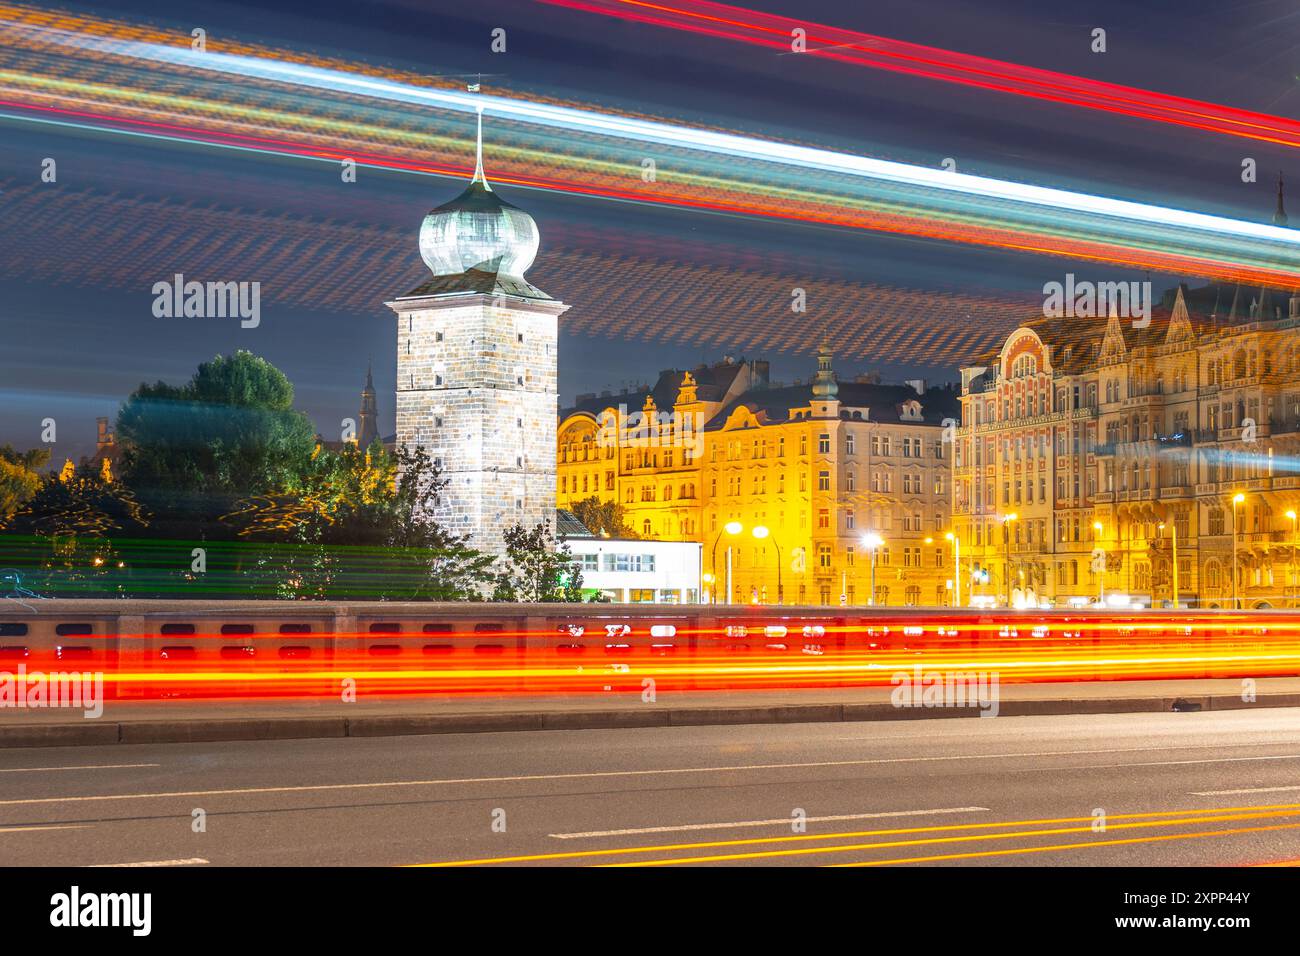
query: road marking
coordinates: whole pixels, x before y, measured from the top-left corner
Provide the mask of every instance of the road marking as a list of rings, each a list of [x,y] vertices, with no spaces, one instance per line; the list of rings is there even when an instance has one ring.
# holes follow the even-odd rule
[[[28,832],[32,831],[36,831],[86,828],[87,825],[65,824],[67,825],[37,825],[17,827],[0,827],[0,834]]]
[[[116,769],[139,768],[155,768],[161,765],[156,763],[139,763],[137,764],[103,765],[88,765],[45,767],[11,768],[0,769],[0,773],[37,772],[45,772],[79,770]]]
[[[531,783],[540,780],[568,780],[605,779],[613,777],[655,777],[674,774],[721,774],[744,770],[811,770],[821,767],[873,766],[888,763],[925,763],[964,760],[1004,760],[1027,757],[1072,757],[1111,753],[1147,753],[1153,750],[1209,750],[1203,743],[1184,747],[1123,747],[1100,750],[1039,750],[1029,753],[965,753],[939,757],[877,757],[866,760],[827,760],[798,763],[739,763],[729,766],[701,767],[665,767],[659,770],[596,770],[570,774],[521,774],[516,777],[452,777],[427,780],[378,780],[372,783],[320,783],[297,787],[240,787],[233,790],[180,790],[145,793],[93,793],[83,796],[35,797],[19,800],[0,800],[0,806],[28,806],[36,804],[89,803],[104,800],[165,800],[169,797],[246,796],[256,793],[316,793],[343,790],[381,790],[388,787],[438,787],[469,783]],[[1204,762],[1215,763],[1234,760],[1295,760],[1300,754],[1285,754],[1281,757],[1224,757]],[[1110,767],[1140,766],[1133,763],[1113,763]],[[1074,767],[1043,767],[1044,770],[1074,769]],[[1267,744],[1252,744],[1262,748]]]
[[[1023,753],[971,754],[943,756],[886,758],[681,768],[520,775],[512,776],[428,779],[424,780],[203,790],[152,792],[129,794],[86,795],[0,800],[0,806],[30,805],[141,799],[159,799],[185,797],[242,796],[258,794],[326,792],[336,791],[468,784],[529,782],[559,780],[588,779],[791,769],[802,769],[992,759],[1125,753],[1177,749],[1209,749],[1200,745],[1184,747],[1153,747]]]
[[[1291,755],[1269,755],[1215,758],[1208,758],[1192,760],[1148,762],[1131,762],[1119,764],[1097,765],[1086,765],[1075,767],[1055,767],[1029,768],[1035,771],[1057,771],[1071,769],[1091,770],[1136,767],[1172,766],[1181,765],[1192,765],[1214,763],[1239,762],[1267,760],[1281,760],[1300,759],[1300,753]],[[1252,791],[1222,791],[1227,793],[1254,792]]]
[[[423,867],[451,867],[511,863],[551,861],[606,857],[625,857],[657,852],[787,844],[813,844],[836,840],[867,837],[912,835],[930,833],[987,832],[1005,828],[1083,823],[1089,826],[1055,832],[1083,832],[1096,822],[1090,817],[1047,818],[964,824],[952,824],[818,834],[789,835],[615,848],[595,849],[502,857],[442,861],[412,865]],[[1184,825],[1207,821],[1207,815],[1222,819],[1224,814],[1249,813],[1258,816],[1285,816],[1300,813],[1300,803],[1276,805],[1138,812],[1108,815],[1108,825],[1117,828],[1116,820],[1152,820],[1154,825]]]
[[[119,868],[184,866],[209,864],[208,860],[200,858],[185,859],[104,864],[92,865],[88,868]]]
[[[1089,849],[1106,846],[1129,845],[1236,835],[1246,833],[1257,833],[1300,828],[1300,823],[1198,832],[1080,843],[955,854],[873,861],[857,861],[830,865],[836,867],[859,867],[933,862],[984,857],[1018,855],[1076,849]]]
[[[1246,794],[1300,791],[1300,786],[1280,786],[1278,787],[1250,788],[1197,792],[1191,792],[1191,795],[1206,796],[1239,795]]]
[[[741,860],[787,858],[937,844],[958,844],[1063,835],[1070,833],[1087,833],[1092,829],[1089,823],[1085,826],[957,836],[931,837],[921,839],[743,852],[594,864],[606,868],[620,868],[727,862]],[[1201,816],[1189,815],[1183,819],[1157,820],[1116,824],[1108,822],[1108,830],[1141,829],[1156,827],[1176,827],[1210,823],[1243,821],[1296,816],[1298,811],[1291,811],[1221,815],[1210,811]],[[1101,840],[1050,848],[1059,849],[1090,846],[1094,844],[1165,840],[1194,837],[1198,834],[1174,834],[1162,836],[1105,841]],[[1236,828],[1199,834],[1204,835],[1229,835],[1233,833],[1300,828],[1300,822],[1252,828]],[[863,861],[860,865],[882,864],[889,862],[918,862],[962,857],[967,854],[948,854],[943,856],[893,861]],[[971,852],[971,856],[1033,852],[1035,848],[1010,848],[1004,850]]]
[[[660,833],[787,825],[792,823],[793,817],[766,820],[680,825],[569,833],[553,833],[548,836],[558,839],[572,839]],[[980,812],[989,812],[989,807],[959,807],[906,811],[895,811],[809,817],[804,818],[802,823],[833,822],[879,818],[888,818]]]

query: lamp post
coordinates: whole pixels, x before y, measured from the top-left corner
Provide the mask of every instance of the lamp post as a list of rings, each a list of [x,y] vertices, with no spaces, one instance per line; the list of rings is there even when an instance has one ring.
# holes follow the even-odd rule
[[[1011,598],[1011,575],[1009,551],[1010,539],[1010,524],[1019,518],[1015,512],[1003,516],[1002,520],[1004,531],[1004,572],[1006,596],[1006,605],[1009,609],[1012,603]]]
[[[1102,549],[1102,566],[1098,576],[1099,580],[1098,603],[1104,605],[1104,590],[1105,560],[1106,558],[1104,549]],[[1104,525],[1100,522],[1093,522],[1093,528],[1100,547],[1100,540]]]
[[[861,542],[864,548],[870,552],[870,592],[868,604],[874,606],[875,602],[875,583],[877,556],[877,551],[883,543],[881,536],[873,532],[863,535]]]
[[[716,549],[721,537],[724,533],[733,536],[740,534],[744,529],[742,524],[736,521],[732,521],[723,526],[723,530],[718,533],[711,551],[711,564],[713,571],[713,577],[716,583],[717,576],[716,571]],[[732,576],[731,545],[729,544],[726,554],[726,580],[727,594],[725,603],[732,604]],[[713,603],[717,604],[716,597],[716,587],[715,585]]]
[[[754,538],[761,540],[770,538],[776,551],[778,579],[778,589],[777,593],[778,601],[778,605],[783,605],[782,562],[780,548],[775,536],[770,534],[770,530],[765,526],[759,525],[752,529],[752,534]]]
[[[1244,493],[1238,492],[1232,496],[1232,530],[1231,538],[1232,560],[1232,588],[1233,610],[1239,609],[1238,584],[1237,529],[1237,506],[1245,501]]]
[[[1297,512],[1294,510],[1287,510],[1286,515],[1291,521],[1293,526],[1292,545],[1292,549],[1290,559],[1290,571],[1292,595],[1291,596],[1294,605],[1295,574],[1297,538]]]
[[[955,533],[950,531],[945,534],[945,538],[952,543],[954,556],[954,607],[962,607],[961,591],[960,542],[959,538]]]
[[[1172,599],[1172,609],[1178,610],[1179,580],[1179,572],[1178,565],[1176,519],[1169,524],[1171,534]],[[1161,531],[1165,528],[1165,523],[1161,522],[1158,527]]]

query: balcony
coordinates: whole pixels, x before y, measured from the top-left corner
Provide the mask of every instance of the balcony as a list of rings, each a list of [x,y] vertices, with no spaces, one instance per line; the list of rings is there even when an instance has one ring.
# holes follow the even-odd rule
[[[1269,433],[1274,436],[1289,434],[1294,434],[1300,432],[1300,417],[1275,416],[1269,419]]]

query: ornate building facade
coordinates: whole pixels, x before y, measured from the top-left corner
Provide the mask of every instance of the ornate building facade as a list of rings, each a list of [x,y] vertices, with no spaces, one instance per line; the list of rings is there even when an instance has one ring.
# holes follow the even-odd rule
[[[973,592],[1004,601],[1083,603],[1121,594],[1147,605],[1172,605],[1187,607],[1276,606],[1296,604],[1300,480],[1300,297],[1211,285],[1190,294],[1181,286],[1145,328],[1122,319],[1042,319],[1024,323],[1010,334],[999,351],[962,370],[962,426],[955,441],[953,519],[962,546],[964,582],[989,575]]]
[[[446,482],[435,518],[454,533],[470,535],[469,546],[491,553],[503,554],[502,532],[518,522],[530,528],[543,521],[553,527],[556,519],[556,459],[554,423],[558,405],[557,319],[567,308],[524,279],[538,251],[539,235],[533,217],[500,198],[483,175],[480,127],[479,162],[470,186],[456,198],[428,213],[419,232],[420,254],[433,275],[416,288],[386,304],[397,314],[396,443],[411,449],[422,445],[440,465]]]
[[[956,416],[956,394],[942,389],[836,381],[829,352],[823,347],[813,379],[807,384],[773,386],[766,362],[728,361],[687,371],[665,370],[652,388],[618,395],[586,395],[562,415],[558,432],[559,503],[563,509],[590,497],[621,503],[631,530],[645,538],[701,542],[704,580],[711,599],[726,603],[729,553],[731,603],[866,604],[873,602],[897,606],[950,604],[953,573],[950,544],[942,537],[948,526],[949,466],[943,435]]]

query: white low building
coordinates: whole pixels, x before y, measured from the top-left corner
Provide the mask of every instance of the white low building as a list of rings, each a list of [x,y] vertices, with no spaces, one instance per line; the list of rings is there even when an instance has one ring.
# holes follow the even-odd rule
[[[575,558],[581,560],[583,593],[600,594],[614,603],[696,604],[700,602],[701,568],[701,544],[694,542],[678,542],[592,537],[570,537],[566,542]]]

